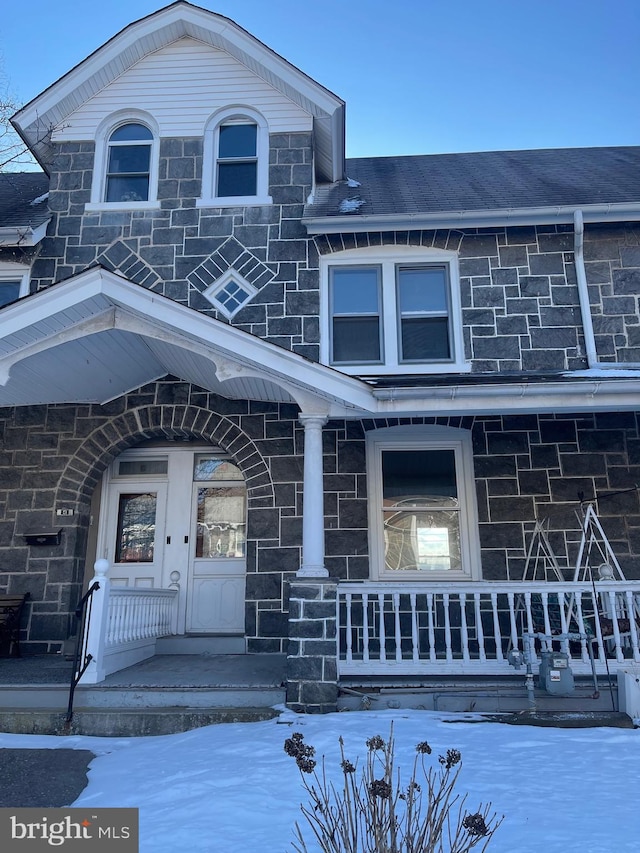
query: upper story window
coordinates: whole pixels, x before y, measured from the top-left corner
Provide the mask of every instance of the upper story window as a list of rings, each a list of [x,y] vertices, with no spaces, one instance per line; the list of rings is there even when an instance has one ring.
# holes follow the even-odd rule
[[[367,434],[367,466],[370,494],[370,517],[369,521],[372,576],[380,578],[436,580],[480,577],[479,545],[471,437],[469,431],[442,427],[389,427]]]
[[[216,197],[254,196],[257,194],[257,125],[253,123],[238,122],[221,125],[218,130],[217,173],[216,178]]]
[[[17,263],[0,263],[0,308],[14,301],[23,296],[28,295],[29,289],[29,268]]]
[[[198,206],[208,206],[260,204],[270,204],[272,200],[268,195],[268,177],[269,145],[268,128],[265,119],[253,110],[245,107],[235,107],[220,111],[212,117],[205,128],[202,199],[198,201]]]
[[[149,129],[141,124],[132,122],[119,126],[109,137],[105,193],[104,202],[132,202],[147,201],[149,197],[151,154],[153,135]]]
[[[99,128],[96,137],[95,163],[90,203],[85,208],[89,210],[118,209],[140,209],[157,207],[158,149],[158,131],[152,118],[140,111],[132,110],[109,117]]]
[[[347,373],[362,375],[370,374],[458,372],[470,369],[464,358],[456,253],[425,249],[415,250],[398,247],[382,247],[376,250],[351,250],[324,257],[322,263],[325,292],[322,352],[324,362],[335,366]]]

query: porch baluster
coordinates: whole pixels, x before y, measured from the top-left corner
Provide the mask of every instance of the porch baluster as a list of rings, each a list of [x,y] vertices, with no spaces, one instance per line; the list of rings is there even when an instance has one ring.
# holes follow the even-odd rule
[[[525,604],[527,627],[527,633],[533,634],[534,628],[531,607],[531,592],[526,590],[524,598],[525,600]]]
[[[481,594],[477,592],[473,594],[474,600],[474,607],[476,627],[476,634],[479,650],[479,660],[486,663],[486,653],[484,635],[482,622],[481,599]]]
[[[459,593],[458,597],[460,609],[461,625],[461,636],[463,660],[468,661],[470,660],[469,647],[469,640],[466,610],[466,593]]]
[[[452,646],[452,640],[450,622],[450,615],[449,610],[450,598],[449,593],[444,592],[443,597],[444,618],[445,626],[445,656],[447,661],[453,661]]]
[[[513,649],[520,649],[515,613],[515,598],[514,593],[509,591],[507,597],[509,612],[511,635],[511,644]]]
[[[396,662],[400,662],[402,659],[402,641],[400,621],[400,594],[396,592],[393,595],[394,623],[395,639],[395,658]]]
[[[584,619],[582,603],[582,593],[579,592],[569,597],[570,605],[569,610],[570,617],[575,609],[575,617],[578,624],[579,632],[583,638],[580,642],[581,650],[581,655],[582,661],[586,663],[589,659],[587,644],[588,640],[586,638],[587,634]]]
[[[496,657],[498,661],[502,662],[504,659],[502,645],[502,640],[497,603],[497,593],[492,591],[490,595],[491,601],[493,621],[494,638],[496,646]]]
[[[345,598],[346,616],[346,633],[345,637],[346,655],[346,662],[352,662],[353,658],[352,622],[352,594],[348,591]]]
[[[370,659],[369,646],[369,632],[368,609],[369,600],[368,593],[362,593],[363,624],[363,633],[362,637],[363,645],[363,661],[368,663]]]
[[[435,662],[436,658],[434,620],[434,593],[427,593],[427,600],[428,622],[429,661]]]
[[[636,661],[640,660],[640,652],[638,642],[638,634],[636,621],[637,607],[631,591],[625,591],[626,610],[629,620],[633,659]]]
[[[379,630],[378,634],[380,647],[380,661],[386,661],[386,640],[384,602],[385,593],[381,592],[378,594],[379,616]]]
[[[411,618],[412,642],[412,660],[416,663],[419,659],[419,634],[416,604],[417,598],[416,593],[411,593],[410,596]]]
[[[545,589],[541,593],[541,601],[543,610],[544,630],[545,635],[551,635],[552,633],[549,614],[549,605],[548,594]]]
[[[619,629],[617,603],[616,598],[616,594],[613,590],[609,590],[605,595],[608,595],[610,617],[612,622],[613,634],[615,646],[615,655],[617,661],[624,661],[624,655],[622,649],[622,642]]]

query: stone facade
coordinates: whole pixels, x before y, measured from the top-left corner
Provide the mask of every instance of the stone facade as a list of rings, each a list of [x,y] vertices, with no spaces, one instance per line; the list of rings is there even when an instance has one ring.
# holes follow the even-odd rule
[[[312,189],[312,151],[310,133],[270,135],[269,191],[274,203],[268,206],[228,208],[198,208],[195,201],[201,194],[202,142],[195,139],[165,139],[161,140],[157,210],[84,212],[89,201],[94,165],[93,143],[60,143],[52,168],[50,200],[53,219],[32,271],[32,288],[37,291],[97,264],[125,275],[129,280],[220,320],[228,321],[202,294],[212,279],[233,267],[259,289],[251,302],[234,316],[233,324],[257,336],[317,361],[319,348],[317,252],[301,224],[303,207]]]
[[[245,276],[259,291],[230,321],[252,334],[317,361],[319,357],[320,311],[319,256],[348,249],[390,245],[447,249],[459,253],[465,354],[474,373],[523,371],[535,373],[582,369],[586,363],[573,253],[573,228],[565,225],[484,229],[389,232],[308,237],[301,221],[304,204],[312,188],[312,147],[309,133],[272,135],[269,179],[274,205],[216,209],[195,206],[201,192],[202,148],[200,139],[166,139],[161,141],[157,210],[85,212],[93,177],[93,144],[61,143],[53,165],[50,199],[53,219],[32,271],[32,288],[36,291],[98,264],[196,310],[229,322],[202,294],[210,282],[232,267]],[[633,225],[586,226],[585,265],[598,353],[602,361],[640,363],[640,227]]]
[[[168,379],[142,388],[106,405],[56,405],[0,410],[0,504],[0,592],[31,592],[30,616],[25,628],[25,647],[33,651],[56,651],[68,634],[85,569],[91,496],[109,462],[125,449],[152,439],[192,438],[209,442],[229,453],[248,479],[248,508],[246,631],[249,650],[266,652],[291,651],[289,616],[302,620],[289,609],[289,584],[301,564],[303,433],[296,406],[228,400],[179,381]],[[331,420],[323,429],[324,499],[326,563],[332,581],[370,578],[365,437],[368,430],[411,423],[458,427],[472,431],[484,579],[521,578],[529,535],[536,517],[548,518],[553,545],[561,560],[575,561],[580,533],[576,512],[581,498],[632,489],[600,502],[599,512],[627,578],[640,578],[640,509],[634,485],[640,480],[640,425],[634,412],[566,415],[494,415],[442,418],[392,418],[358,421]],[[27,530],[64,527],[60,546],[28,547],[23,537]],[[317,657],[324,659],[327,643],[333,642],[327,622],[321,636],[309,636],[326,644]],[[72,517],[55,517],[58,508],[73,509]],[[326,590],[319,600],[328,601]]]

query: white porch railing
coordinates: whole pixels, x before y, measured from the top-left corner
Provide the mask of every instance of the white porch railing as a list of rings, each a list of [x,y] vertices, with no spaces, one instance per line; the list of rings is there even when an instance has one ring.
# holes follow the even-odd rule
[[[106,560],[97,560],[95,567],[95,575],[92,582],[97,581],[99,586],[93,596],[91,607],[85,622],[86,638],[86,652],[91,656],[91,660],[79,683],[84,684],[100,683],[108,675],[151,657],[155,654],[156,639],[174,633],[175,611],[178,589],[143,589],[112,586],[107,578],[108,564]]]
[[[422,584],[340,583],[337,597],[338,649],[339,674],[512,675],[516,672],[507,660],[510,650],[524,651],[524,635],[528,633],[557,634],[581,634],[581,638],[555,640],[552,646],[569,654],[572,671],[578,675],[591,673],[590,646],[598,672],[616,671],[632,661],[640,663],[639,637],[640,581],[597,581],[595,589],[591,583],[557,582],[483,582],[463,584]]]

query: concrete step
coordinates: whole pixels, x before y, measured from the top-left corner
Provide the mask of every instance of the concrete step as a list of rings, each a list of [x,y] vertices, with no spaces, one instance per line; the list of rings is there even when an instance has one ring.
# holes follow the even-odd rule
[[[338,702],[338,710],[370,709],[375,710],[407,708],[457,713],[512,714],[529,711],[531,707],[531,698],[527,692],[523,679],[485,680],[471,679],[465,680],[440,678],[420,683],[386,683],[381,679],[341,681]],[[536,687],[534,694],[536,709],[541,712],[568,713],[617,712],[619,708],[616,684],[611,691],[607,682],[600,682],[597,695],[592,681],[576,681],[574,692],[567,695],[553,695]]]
[[[220,635],[216,636],[204,635],[179,635],[160,638],[156,641],[156,655],[211,655],[244,654],[246,650],[246,641],[244,635]]]
[[[20,708],[0,710],[0,731],[19,734],[76,735],[107,737],[132,737],[166,735],[214,724],[238,722],[256,722],[275,718],[279,712],[272,708],[247,706],[210,709],[194,708],[172,708],[138,709],[113,707],[108,709],[76,708],[70,725],[66,723],[66,712],[42,709]]]
[[[254,707],[269,707],[285,702],[285,688],[272,686],[186,687],[97,686],[93,687],[78,687],[75,692],[74,707],[104,709],[123,708],[138,709],[159,708],[197,708],[210,710],[215,709]],[[68,687],[53,685],[36,686],[20,685],[7,687],[0,690],[0,710],[19,709],[34,709],[45,710],[66,709],[69,695]]]

